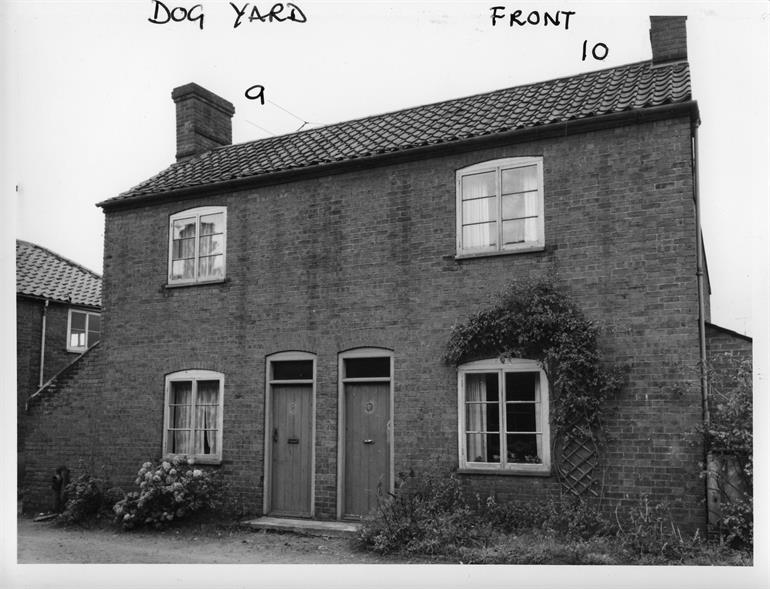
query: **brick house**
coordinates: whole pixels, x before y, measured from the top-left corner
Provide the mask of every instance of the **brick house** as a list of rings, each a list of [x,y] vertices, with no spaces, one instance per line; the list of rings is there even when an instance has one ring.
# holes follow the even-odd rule
[[[173,454],[194,455],[197,462],[221,468],[245,512],[340,520],[365,514],[400,471],[455,467],[468,487],[497,497],[536,500],[562,492],[551,450],[547,377],[537,363],[525,358],[503,363],[493,358],[455,367],[441,361],[452,325],[485,307],[515,278],[556,276],[590,318],[603,325],[602,346],[609,361],[629,365],[628,383],[607,408],[608,443],[600,484],[603,497],[620,502],[648,493],[653,500],[680,499],[679,520],[695,526],[704,523],[704,485],[698,475],[703,450],[685,437],[703,418],[700,380],[681,367],[697,367],[707,352],[708,293],[698,218],[695,148],[699,114],[690,89],[684,17],[652,17],[652,60],[379,115],[231,146],[232,104],[195,84],[175,88],[177,163],[130,190],[99,204],[105,213],[103,341],[31,403],[30,413],[39,425],[27,441],[37,459],[26,483],[42,501],[44,479],[60,461],[82,459],[93,468],[109,463],[115,482],[128,485],[141,462]],[[53,415],[79,431],[50,428]]]
[[[88,269],[41,246],[22,240],[16,240],[17,395],[18,446],[21,452],[24,439],[23,431],[24,409],[28,398],[100,339],[101,277]]]

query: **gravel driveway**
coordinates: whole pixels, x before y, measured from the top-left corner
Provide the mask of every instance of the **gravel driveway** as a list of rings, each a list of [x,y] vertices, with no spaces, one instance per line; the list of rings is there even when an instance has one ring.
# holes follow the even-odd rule
[[[85,529],[75,527],[63,528],[48,522],[34,522],[27,517],[18,519],[18,564],[68,563],[79,564],[102,563],[118,563],[129,564],[152,563],[181,564],[192,563],[255,564],[344,564],[348,563],[361,564],[407,563],[420,561],[387,558],[354,550],[349,538],[311,536],[244,529],[226,529],[213,526],[192,526],[174,530],[121,532],[106,527]]]

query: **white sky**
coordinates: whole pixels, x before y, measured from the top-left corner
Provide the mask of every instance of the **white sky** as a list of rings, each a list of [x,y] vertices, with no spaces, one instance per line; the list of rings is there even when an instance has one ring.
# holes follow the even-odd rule
[[[8,1],[3,35],[8,63],[5,69],[11,185],[19,190],[5,195],[15,204],[16,236],[42,245],[102,273],[103,214],[93,203],[112,197],[160,171],[175,159],[174,106],[169,94],[175,86],[194,81],[230,100],[236,107],[233,133],[236,144],[268,135],[255,124],[276,134],[294,131],[305,121],[327,123],[650,58],[648,31],[650,14],[686,14],[693,92],[701,108],[701,185],[704,234],[712,287],[712,321],[740,332],[751,333],[751,291],[757,241],[766,235],[768,91],[768,6],[763,3],[603,3],[497,4],[513,9],[572,10],[568,28],[490,26],[490,3],[342,3],[299,2],[307,17],[306,24],[246,22],[233,29],[235,12],[227,2],[203,2],[204,30],[194,22],[150,24],[155,5],[151,0],[130,2]],[[581,61],[583,39],[607,44],[610,55],[603,61]],[[265,86],[267,99],[301,117],[300,121],[270,103],[263,106],[244,97],[245,90],[256,83]],[[193,2],[167,2],[167,6],[194,6]]]
[[[2,206],[1,257],[6,278],[2,300],[12,301],[13,236],[37,243],[101,273],[104,219],[95,203],[119,194],[174,162],[176,136],[171,88],[193,81],[234,102],[234,142],[244,142],[268,135],[254,124],[278,134],[294,131],[303,123],[270,104],[263,106],[244,97],[245,90],[256,83],[266,86],[266,98],[312,123],[328,123],[648,59],[650,55],[648,32],[650,14],[686,14],[693,93],[700,106],[700,175],[704,233],[711,279],[713,323],[755,336],[755,351],[766,366],[768,278],[768,71],[769,5],[765,2],[512,3],[508,2],[316,2],[296,0],[307,16],[307,24],[248,22],[233,30],[234,10],[225,2],[203,0],[204,30],[190,22],[155,25],[148,22],[154,6],[150,0],[116,2],[0,1],[0,30]],[[569,29],[491,26],[489,6],[502,4],[511,10],[573,10]],[[580,61],[583,39],[608,45],[610,54],[605,61]],[[738,582],[715,572],[697,578],[700,588]],[[13,318],[6,313],[0,316],[5,341],[14,334]],[[679,586],[694,586],[691,575],[681,575]],[[449,577],[444,586],[455,586],[464,579]],[[194,2],[168,2],[168,6],[194,6]],[[332,574],[326,578],[332,584],[343,579]],[[645,570],[644,580],[654,579],[653,571]],[[602,578],[587,577],[597,587]],[[257,3],[265,10],[272,2]]]

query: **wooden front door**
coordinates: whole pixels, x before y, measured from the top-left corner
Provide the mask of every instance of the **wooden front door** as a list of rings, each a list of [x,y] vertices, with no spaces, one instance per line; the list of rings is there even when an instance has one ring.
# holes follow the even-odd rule
[[[378,497],[385,497],[390,489],[390,446],[388,432],[390,417],[390,382],[359,383],[344,384],[345,430],[344,498],[343,517],[358,518],[368,514],[376,508]]]
[[[272,432],[270,440],[272,445],[270,511],[271,515],[298,516],[311,516],[312,438],[312,384],[272,384]]]

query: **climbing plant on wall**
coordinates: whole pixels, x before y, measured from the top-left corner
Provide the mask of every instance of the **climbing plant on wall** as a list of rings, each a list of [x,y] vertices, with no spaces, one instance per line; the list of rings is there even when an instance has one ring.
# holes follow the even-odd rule
[[[492,306],[473,315],[452,329],[445,356],[446,361],[455,365],[479,359],[493,357],[534,359],[541,363],[548,378],[551,394],[550,416],[555,443],[557,470],[568,490],[579,496],[587,493],[598,494],[595,488],[596,478],[589,473],[598,466],[599,447],[602,442],[602,411],[605,399],[620,389],[620,371],[608,367],[602,362],[597,343],[598,329],[582,312],[576,303],[551,281],[519,281],[510,285]]]

